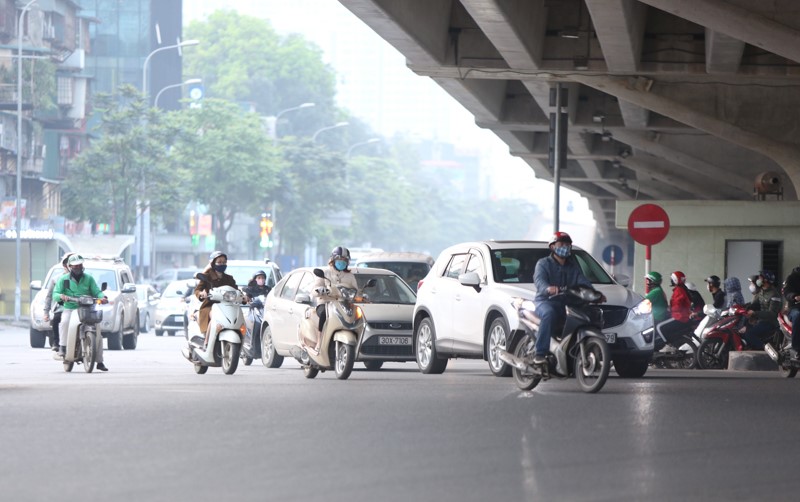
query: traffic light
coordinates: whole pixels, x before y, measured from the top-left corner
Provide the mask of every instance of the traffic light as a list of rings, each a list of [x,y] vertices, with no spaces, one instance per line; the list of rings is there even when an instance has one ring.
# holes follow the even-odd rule
[[[194,210],[193,210],[191,211],[190,212],[190,235],[194,236],[195,235],[197,234],[197,221],[196,214]]]
[[[260,241],[259,246],[263,248],[272,248],[272,243],[270,237],[271,231],[272,233],[273,223],[268,217],[267,213],[262,213],[261,217],[260,226]]]

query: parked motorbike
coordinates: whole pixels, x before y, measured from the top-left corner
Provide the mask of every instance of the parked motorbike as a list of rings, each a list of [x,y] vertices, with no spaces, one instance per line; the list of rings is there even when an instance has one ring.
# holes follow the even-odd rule
[[[66,372],[71,372],[75,363],[83,364],[85,372],[90,373],[95,369],[97,352],[101,349],[103,340],[99,324],[102,322],[103,312],[96,309],[96,304],[103,303],[103,299],[96,299],[88,294],[77,297],[65,295],[67,301],[78,303],[78,308],[70,317],[67,333],[60,336],[65,337],[66,354],[63,358],[63,367]],[[69,289],[69,279],[64,279],[64,290]],[[100,290],[105,290],[108,283],[103,283]]]
[[[588,393],[595,393],[602,389],[608,377],[611,365],[610,351],[602,331],[603,313],[601,308],[591,304],[599,302],[601,293],[590,288],[569,288],[563,292],[566,302],[566,318],[560,335],[551,337],[550,350],[546,357],[548,363],[541,365],[534,364],[535,344],[540,320],[535,313],[535,305],[533,301],[521,298],[512,298],[512,304],[517,311],[524,332],[519,340],[508,345],[514,348],[513,354],[505,350],[499,350],[499,358],[511,366],[514,381],[518,388],[525,391],[535,388],[540,381],[552,378],[566,379],[572,377],[576,378],[582,390]]]
[[[298,327],[298,345],[290,349],[290,353],[301,363],[305,378],[315,378],[319,372],[334,369],[337,379],[346,380],[351,374],[355,360],[356,346],[365,328],[365,320],[361,308],[353,303],[358,290],[337,285],[339,297],[326,304],[326,321],[321,335],[318,330],[319,319],[315,308],[310,306],[306,309],[304,316]],[[319,352],[313,350],[318,336],[322,336]],[[313,269],[314,276],[324,278],[324,272],[320,269]]]
[[[711,304],[706,304],[703,309],[705,316],[700,321],[694,331],[695,341],[702,341],[715,323],[720,320],[723,314],[726,310],[716,308]]]
[[[232,375],[237,370],[242,341],[245,331],[245,324],[241,306],[245,298],[244,293],[233,287],[227,285],[210,289],[207,297],[213,302],[210,313],[209,322],[210,336],[207,345],[204,349],[204,334],[200,331],[196,320],[192,321],[187,335],[188,345],[182,349],[182,354],[193,364],[196,373],[203,374],[207,372],[208,367],[222,367],[224,374]],[[204,274],[200,273],[195,276],[201,281],[208,283],[208,278]]]
[[[245,366],[251,365],[254,359],[261,359],[261,346],[260,339],[261,327],[263,319],[263,310],[266,299],[265,295],[261,295],[251,300],[248,306],[248,315],[245,316],[246,333],[240,356]]]
[[[654,352],[649,364],[655,368],[666,369],[693,369],[696,365],[696,356],[700,342],[692,335],[697,328],[696,326],[684,334],[679,336],[670,344],[656,331],[654,342]]]
[[[778,365],[779,372],[786,378],[794,378],[800,368],[800,361],[793,360],[790,353],[792,332],[792,324],[787,315],[783,313],[778,316],[780,331],[776,339],[765,344],[765,351]]]
[[[710,327],[699,347],[697,353],[697,365],[702,369],[726,369],[728,365],[729,353],[733,351],[751,350],[743,336],[745,330],[748,326],[748,307],[736,305],[722,312],[722,317]],[[774,333],[769,333],[761,340],[765,342],[774,341]]]

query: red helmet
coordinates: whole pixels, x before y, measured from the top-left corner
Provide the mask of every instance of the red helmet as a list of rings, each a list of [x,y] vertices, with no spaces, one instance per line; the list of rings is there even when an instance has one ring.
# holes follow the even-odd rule
[[[671,274],[670,278],[673,285],[680,285],[685,284],[686,278],[685,274],[680,271],[676,271]]]
[[[552,245],[558,242],[565,242],[572,245],[572,240],[569,234],[565,232],[555,232],[548,245]]]

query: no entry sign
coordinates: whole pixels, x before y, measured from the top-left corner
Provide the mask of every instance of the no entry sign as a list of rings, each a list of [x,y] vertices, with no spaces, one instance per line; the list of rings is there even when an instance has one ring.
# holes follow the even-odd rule
[[[631,213],[628,220],[628,230],[632,238],[638,243],[647,246],[655,245],[663,240],[668,233],[670,225],[669,218],[664,209],[657,205],[653,204],[644,204],[634,209]]]

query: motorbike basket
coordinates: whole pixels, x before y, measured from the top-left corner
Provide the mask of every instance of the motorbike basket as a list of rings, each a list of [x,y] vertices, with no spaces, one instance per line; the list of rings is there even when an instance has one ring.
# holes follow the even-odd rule
[[[103,315],[102,311],[95,310],[91,308],[79,308],[78,311],[79,320],[83,323],[98,323],[102,321]]]

